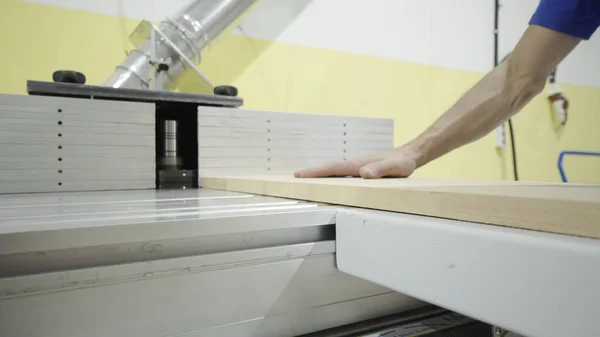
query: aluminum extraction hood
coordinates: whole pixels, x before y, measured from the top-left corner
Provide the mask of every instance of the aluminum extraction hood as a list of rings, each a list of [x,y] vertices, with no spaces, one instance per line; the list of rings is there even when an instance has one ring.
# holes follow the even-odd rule
[[[168,63],[168,69],[164,73],[162,84],[162,90],[169,90],[173,88],[188,66],[185,59],[186,58],[196,65],[200,63],[201,52],[233,23],[239,17],[254,4],[257,0],[197,0],[192,1],[171,18],[162,22],[159,27],[159,35],[155,40],[154,58]],[[153,41],[149,36],[145,36],[139,44],[117,68],[104,85],[115,88],[150,89],[152,63],[152,49]],[[165,36],[171,43],[166,41]]]

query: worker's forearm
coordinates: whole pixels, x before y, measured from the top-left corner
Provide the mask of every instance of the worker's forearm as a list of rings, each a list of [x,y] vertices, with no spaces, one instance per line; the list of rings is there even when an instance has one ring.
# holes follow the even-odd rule
[[[534,25],[529,27],[517,45],[509,59],[490,72],[474,87],[422,134],[414,140],[403,146],[404,153],[414,158],[417,168],[457,148],[483,137],[522,108],[543,89],[547,76],[575,47],[579,43],[580,39]]]
[[[508,118],[517,112],[543,89],[544,80],[528,74],[518,74],[514,71],[509,69],[509,62],[500,65],[489,73],[421,135],[403,147],[407,153],[413,154],[418,168],[453,150],[478,139],[486,135]]]

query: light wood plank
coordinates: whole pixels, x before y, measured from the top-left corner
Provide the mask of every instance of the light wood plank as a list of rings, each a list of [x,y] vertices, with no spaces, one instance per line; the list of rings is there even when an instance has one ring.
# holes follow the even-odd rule
[[[203,187],[208,188],[314,201],[335,204],[467,221],[547,232],[596,238],[600,238],[600,185],[540,183],[534,182],[436,180],[410,179],[390,179],[368,180],[353,178],[298,179],[289,176],[203,176],[200,181]]]

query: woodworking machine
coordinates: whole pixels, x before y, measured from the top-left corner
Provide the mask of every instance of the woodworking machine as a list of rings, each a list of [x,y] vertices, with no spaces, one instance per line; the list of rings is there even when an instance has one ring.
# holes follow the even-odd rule
[[[336,159],[341,160],[390,149],[393,145],[393,120],[279,112],[242,109],[240,97],[189,94],[29,81],[29,95],[0,95],[0,336],[122,336],[354,336],[517,336],[503,328],[531,337],[561,337],[574,330],[581,336],[594,336],[597,296],[599,249],[597,240],[397,213],[385,212],[202,188],[202,176],[291,174],[294,170]],[[509,266],[519,274],[506,274],[493,266]],[[570,298],[555,289],[572,289]],[[178,122],[165,126],[164,119]]]
[[[294,170],[335,159],[342,160],[391,149],[393,145],[393,120],[241,109],[240,97],[192,94],[30,81],[27,95],[0,95],[0,336],[196,336],[349,336],[481,336],[517,336],[503,328],[531,337],[561,337],[574,329],[580,336],[593,336],[598,293],[600,250],[597,240],[397,213],[384,212],[202,188],[202,176],[291,174]],[[510,266],[520,277],[497,270],[493,266]],[[572,289],[568,298],[557,288]]]
[[[189,94],[91,86],[85,84],[28,81],[28,96],[0,95],[0,277],[0,336],[205,336],[380,336],[446,335],[482,331],[491,332],[491,326],[339,271],[336,265],[336,218],[340,207],[308,202],[199,188],[203,174],[282,174],[329,159],[343,159],[393,147],[392,120],[243,110],[240,97]]]
[[[102,86],[85,85],[85,75],[74,71],[56,71],[53,82],[27,81],[28,95],[0,95],[0,337],[62,337],[99,336],[206,337],[212,336],[285,337],[514,336],[503,327],[531,337],[596,336],[598,267],[600,251],[596,241],[456,221],[202,188],[202,177],[221,175],[249,175],[290,174],[295,170],[333,160],[344,160],[393,148],[393,120],[384,119],[246,110],[234,86],[215,86],[196,68],[203,50],[256,1],[252,0],[195,0],[157,26],[143,21],[130,38],[136,46]],[[172,92],[184,70],[194,71],[214,92],[210,95]],[[572,296],[561,296],[560,287],[573,290]],[[557,276],[554,262],[563,272]]]

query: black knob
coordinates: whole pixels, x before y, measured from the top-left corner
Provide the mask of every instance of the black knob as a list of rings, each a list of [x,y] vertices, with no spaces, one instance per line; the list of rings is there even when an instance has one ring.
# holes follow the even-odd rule
[[[159,65],[158,63],[157,69],[159,72],[164,71],[168,71],[169,69],[169,65],[164,63],[160,63]]]
[[[224,85],[225,86],[218,86],[214,88],[214,95],[225,96],[230,96],[234,97],[238,95],[238,90],[236,87]]]
[[[53,74],[53,81],[55,82],[68,83],[85,84],[86,80],[86,79],[85,75],[79,72],[75,71],[59,70],[61,71],[55,71]]]

